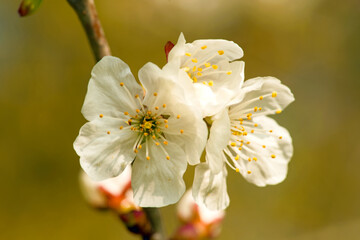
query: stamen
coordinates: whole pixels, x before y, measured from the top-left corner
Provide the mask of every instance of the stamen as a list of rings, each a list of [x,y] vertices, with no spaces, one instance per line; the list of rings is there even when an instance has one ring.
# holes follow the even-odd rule
[[[218,51],[219,55],[223,55],[224,53],[224,51],[222,50],[220,50]]]
[[[104,118],[102,117],[105,115],[101,114],[99,116],[100,118]]]
[[[185,53],[185,55],[190,57],[191,55],[191,53]]]
[[[107,134],[110,134],[110,131],[107,131]]]
[[[277,96],[277,92],[275,90],[273,93],[272,91],[272,96],[273,98]]]
[[[207,48],[208,47],[205,45],[200,48],[203,50]]]
[[[271,158],[275,158],[276,157],[273,153],[271,156]]]

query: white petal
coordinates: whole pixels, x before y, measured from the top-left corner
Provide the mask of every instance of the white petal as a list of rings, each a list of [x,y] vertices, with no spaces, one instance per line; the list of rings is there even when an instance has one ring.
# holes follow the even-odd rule
[[[74,149],[80,157],[80,163],[84,171],[94,180],[101,180],[117,176],[124,170],[126,166],[132,162],[135,156],[132,148],[136,138],[136,134],[126,127],[122,131],[118,128],[126,124],[120,119],[108,118],[104,117],[104,118],[95,120],[87,123],[80,129],[80,133],[74,143]]]
[[[289,104],[294,101],[294,97],[289,88],[281,83],[278,79],[271,77],[260,77],[251,79],[244,82],[242,90],[242,93],[237,100],[239,102],[236,104],[231,106],[229,111],[231,119],[236,118],[244,118],[248,113],[252,113],[252,116],[264,115],[273,114],[284,109]],[[254,111],[254,107],[259,108],[263,109],[259,111]],[[271,95],[275,94],[274,97]]]
[[[181,33],[176,44],[172,49],[169,54],[168,59],[169,62],[171,62],[175,61],[178,66],[179,68],[180,66],[180,61],[181,57],[185,54],[185,45],[186,41],[184,37],[183,33]]]
[[[260,116],[253,119],[252,124],[258,124],[258,127],[254,128],[254,133],[248,133],[247,137],[240,136],[239,139],[243,139],[244,143],[241,150],[238,150],[238,147],[232,147],[230,151],[226,151],[233,160],[237,154],[241,158],[237,161],[240,172],[246,180],[258,186],[261,186],[277,184],[283,181],[287,174],[288,163],[293,155],[293,149],[291,137],[286,129],[278,125],[275,120],[265,116]]]
[[[223,170],[217,174],[212,174],[212,173],[209,167],[206,163],[202,163],[197,166],[195,170],[195,174],[193,186],[193,196],[196,202],[200,205],[205,205],[208,209],[213,210],[222,210],[226,208],[229,204],[229,197],[227,193],[227,189],[226,180],[227,172],[225,166],[223,166]]]
[[[166,155],[160,146],[156,146],[152,141],[148,143],[150,160],[146,160],[146,150],[142,148],[133,164],[132,186],[134,193],[134,200],[136,204],[142,207],[162,207],[177,202],[183,194],[185,190],[185,184],[182,178],[187,166],[185,158],[185,154],[180,147],[173,143],[169,142],[168,145],[164,145],[165,149],[170,156],[170,160],[166,159]]]
[[[222,158],[223,150],[227,145],[230,139],[230,120],[228,116],[228,110],[224,108],[224,110],[212,118],[213,122],[210,129],[210,133],[208,141],[206,145],[206,162],[208,163],[211,170],[214,174],[216,174],[223,170],[224,163]]]
[[[85,118],[90,121],[96,118],[101,114],[111,117],[118,117],[121,112],[126,112],[126,111],[135,115],[135,111],[138,107],[138,104],[135,100],[135,95],[143,96],[143,92],[141,86],[137,83],[128,66],[128,65],[121,60],[117,58],[109,56],[106,56],[97,63],[94,67],[91,74],[92,76],[89,82],[88,89],[82,110],[82,112]],[[119,83],[124,83],[125,87],[121,87]]]

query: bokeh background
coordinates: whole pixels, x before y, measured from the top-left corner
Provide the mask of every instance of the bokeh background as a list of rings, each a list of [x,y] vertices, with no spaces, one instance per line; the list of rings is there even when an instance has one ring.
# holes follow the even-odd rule
[[[279,185],[260,188],[250,184],[233,172],[229,172],[228,187],[231,202],[220,239],[240,240],[275,239],[360,239],[360,143],[359,139],[360,79],[360,2],[356,0],[182,0],[146,0],[128,1],[103,0],[96,2],[101,20],[114,55],[127,62],[135,75],[146,62],[151,61],[161,66],[165,64],[164,45],[168,40],[175,42],[182,31],[189,42],[197,39],[218,38],[233,40],[245,50],[246,78],[261,76],[275,76],[292,89],[296,99],[277,119],[280,124],[288,128],[293,138],[295,153],[290,165],[287,179]],[[21,0],[11,1],[0,0],[0,226],[0,239],[139,239],[127,232],[114,215],[95,211],[86,205],[79,191],[78,182],[79,162],[71,145],[85,121],[80,112],[94,60],[84,33],[75,14],[65,1],[45,1],[37,13],[27,18],[18,17],[16,10]],[[162,209],[169,234],[177,225],[174,205]],[[186,175],[186,183],[191,186],[193,168]]]

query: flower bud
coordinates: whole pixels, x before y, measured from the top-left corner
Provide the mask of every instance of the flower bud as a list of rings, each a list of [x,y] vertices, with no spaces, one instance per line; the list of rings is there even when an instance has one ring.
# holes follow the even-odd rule
[[[22,17],[30,15],[36,11],[39,7],[42,2],[42,0],[23,0],[20,5],[20,6],[18,10],[19,15]]]

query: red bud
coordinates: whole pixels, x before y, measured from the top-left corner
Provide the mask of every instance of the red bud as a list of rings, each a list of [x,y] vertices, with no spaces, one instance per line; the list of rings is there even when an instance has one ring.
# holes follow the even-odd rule
[[[165,49],[166,59],[168,63],[168,57],[169,53],[172,49],[174,46],[174,44],[170,41],[168,41],[165,46]]]

